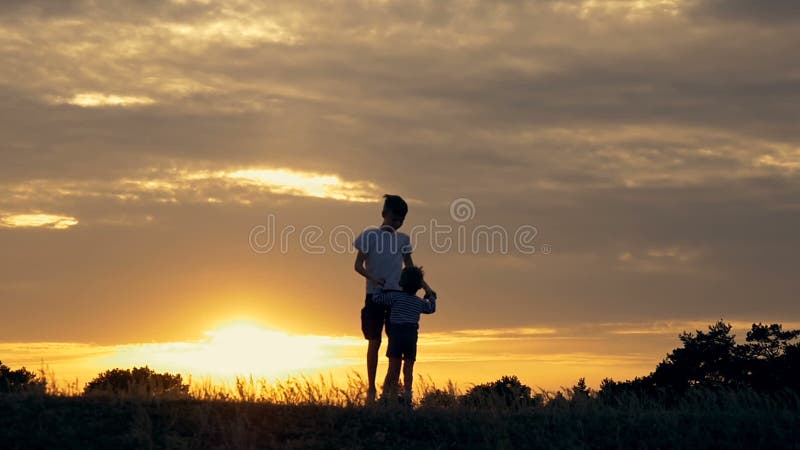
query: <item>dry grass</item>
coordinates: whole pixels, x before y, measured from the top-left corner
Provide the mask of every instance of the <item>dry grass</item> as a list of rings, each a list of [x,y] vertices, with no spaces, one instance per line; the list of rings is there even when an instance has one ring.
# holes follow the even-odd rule
[[[330,377],[297,377],[271,383],[264,379],[240,377],[230,385],[217,385],[207,380],[191,381],[189,395],[182,398],[142,395],[159,390],[135,390],[119,395],[80,395],[77,383],[47,383],[47,389],[0,396],[0,449],[44,448],[208,448],[231,449],[268,448],[688,448],[800,448],[800,398],[791,390],[768,395],[746,390],[699,390],[666,408],[664,404],[632,396],[616,398],[614,402],[602,402],[594,396],[576,396],[569,388],[554,392],[539,391],[540,402],[512,408],[502,402],[471,404],[460,401],[464,392],[451,382],[439,387],[429,379],[418,378],[416,404],[412,410],[393,403],[364,406],[366,382],[355,372],[340,386]],[[52,371],[39,377],[56,380]]]

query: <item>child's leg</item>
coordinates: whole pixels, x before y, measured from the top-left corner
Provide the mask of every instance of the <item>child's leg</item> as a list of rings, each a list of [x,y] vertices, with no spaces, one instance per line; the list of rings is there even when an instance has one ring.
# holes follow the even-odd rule
[[[395,395],[400,375],[402,360],[399,358],[393,358],[389,357],[389,365],[383,387],[383,392],[385,396]]]
[[[373,339],[368,341],[367,360],[368,388],[371,392],[376,392],[376,377],[378,361],[378,355],[381,343],[381,339]]]

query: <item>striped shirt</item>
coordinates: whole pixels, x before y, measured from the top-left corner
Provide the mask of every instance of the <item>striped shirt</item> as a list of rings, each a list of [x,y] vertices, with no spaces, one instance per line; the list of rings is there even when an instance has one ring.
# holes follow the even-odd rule
[[[373,294],[372,301],[376,303],[387,305],[391,307],[389,322],[392,324],[419,324],[420,314],[431,314],[435,312],[436,308],[436,297],[432,297],[423,299],[415,295],[409,294],[403,291],[391,290],[383,290],[379,293]]]

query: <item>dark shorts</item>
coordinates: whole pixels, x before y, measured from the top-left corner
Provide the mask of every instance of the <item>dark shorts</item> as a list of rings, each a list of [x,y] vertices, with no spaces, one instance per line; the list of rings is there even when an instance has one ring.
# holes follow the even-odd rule
[[[389,308],[384,305],[372,302],[372,294],[367,294],[365,300],[365,304],[361,311],[361,326],[364,337],[368,340],[376,340],[381,341],[384,324],[388,322]]]
[[[416,357],[418,334],[418,324],[390,324],[388,327],[389,342],[386,356],[390,358],[399,358],[411,361],[415,361]]]

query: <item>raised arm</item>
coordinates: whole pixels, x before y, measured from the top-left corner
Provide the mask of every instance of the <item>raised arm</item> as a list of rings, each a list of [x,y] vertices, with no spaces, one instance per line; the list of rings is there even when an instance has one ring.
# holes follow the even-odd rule
[[[427,295],[423,300],[423,307],[421,312],[425,314],[431,314],[436,312],[436,301],[437,299],[435,295]]]

